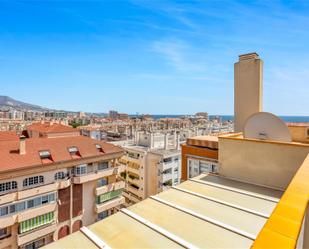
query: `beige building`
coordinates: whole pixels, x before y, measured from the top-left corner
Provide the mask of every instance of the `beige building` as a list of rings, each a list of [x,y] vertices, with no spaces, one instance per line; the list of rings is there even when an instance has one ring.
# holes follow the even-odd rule
[[[118,162],[126,167],[126,173],[123,175],[126,181],[126,188],[123,192],[123,195],[126,199],[125,207],[136,203],[150,196],[166,190],[172,186],[174,186],[180,183],[181,171],[181,160],[180,151],[171,149],[167,150],[163,149],[149,149],[148,147],[136,146],[124,146],[125,154]]]
[[[71,233],[78,231],[80,227],[89,225],[110,215],[117,212],[119,206],[123,204],[125,200],[121,195],[122,190],[126,184],[119,178],[118,174],[125,171],[125,167],[117,164],[117,159],[122,156],[123,150],[118,147],[88,138],[80,136],[49,138],[23,138],[19,140],[6,135],[7,141],[3,135],[0,141],[0,249],[19,248],[37,248],[59,239]]]

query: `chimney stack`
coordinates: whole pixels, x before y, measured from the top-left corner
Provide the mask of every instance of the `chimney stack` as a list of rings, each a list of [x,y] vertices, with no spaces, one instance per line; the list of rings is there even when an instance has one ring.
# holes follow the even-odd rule
[[[25,155],[26,153],[26,138],[23,134],[21,137],[20,135],[19,142],[19,154],[21,155]]]
[[[262,111],[262,95],[263,73],[263,61],[259,57],[258,53],[251,53],[247,54],[239,55],[239,61],[234,64],[234,132],[242,132],[244,127],[245,122],[249,116],[255,113]]]

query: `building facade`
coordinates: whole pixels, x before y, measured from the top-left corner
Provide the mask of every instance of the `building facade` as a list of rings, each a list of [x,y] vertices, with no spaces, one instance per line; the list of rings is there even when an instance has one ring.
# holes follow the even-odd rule
[[[34,138],[5,141],[0,141],[0,155],[1,159],[0,172],[0,248],[28,248],[37,248],[64,237],[69,234],[79,230],[83,225],[89,225],[118,211],[118,207],[126,200],[120,195],[126,184],[118,175],[125,171],[125,167],[117,164],[117,159],[122,156],[123,150],[118,147],[88,138],[74,136],[76,137],[46,138]]]

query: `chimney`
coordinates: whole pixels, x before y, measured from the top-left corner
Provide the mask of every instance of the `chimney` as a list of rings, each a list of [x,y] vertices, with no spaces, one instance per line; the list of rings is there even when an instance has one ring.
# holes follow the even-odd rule
[[[243,132],[244,124],[248,117],[255,113],[262,111],[262,95],[263,73],[263,61],[259,57],[258,53],[251,53],[247,54],[239,55],[239,61],[234,64],[234,132]]]
[[[19,142],[19,154],[21,155],[25,155],[26,153],[26,138],[23,134],[21,137],[20,135]]]
[[[168,135],[169,134],[165,133],[164,138],[164,149],[167,150],[168,148]]]

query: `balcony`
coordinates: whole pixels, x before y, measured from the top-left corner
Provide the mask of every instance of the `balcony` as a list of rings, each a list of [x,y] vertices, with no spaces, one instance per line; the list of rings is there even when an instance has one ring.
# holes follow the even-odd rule
[[[67,180],[62,180],[57,182],[58,189],[63,189],[69,187],[71,184],[71,179],[65,179]]]
[[[125,188],[125,183],[124,181],[120,181],[118,182],[112,183],[105,186],[99,187],[95,189],[95,195],[101,195],[105,193],[121,189]]]
[[[140,179],[136,178],[133,178],[127,177],[127,181],[130,183],[134,184],[138,186],[140,186]]]
[[[134,201],[132,202],[136,203],[142,200],[143,199],[129,192],[125,191],[123,191],[122,195],[131,201]]]
[[[7,203],[9,203],[17,200],[17,191],[15,192],[9,192],[5,194],[0,196],[0,205]]]
[[[57,225],[53,223],[40,228],[35,229],[30,231],[25,234],[21,234],[17,235],[17,242],[18,246],[20,246],[47,235],[51,233],[54,233],[57,228]]]
[[[37,186],[39,187],[29,188],[29,189],[17,192],[17,196],[18,200],[24,199],[27,198],[41,194],[47,193],[50,192],[57,191],[58,187],[58,183],[52,183],[52,184]]]
[[[125,165],[120,165],[116,167],[112,167],[101,171],[97,171],[93,173],[73,177],[73,183],[77,184],[81,184],[87,182],[97,180],[101,178],[116,174],[118,174],[125,171]]]
[[[127,186],[126,190],[131,193],[132,193],[137,196],[141,196],[141,191],[138,189],[131,186]]]
[[[168,173],[166,174],[162,174],[162,181],[163,183],[167,181],[172,180],[173,175],[171,174],[173,173]]]
[[[21,222],[38,216],[43,215],[43,214],[55,211],[57,203],[52,203],[50,204],[41,206],[34,208],[29,209],[21,212],[17,214],[17,222]]]
[[[97,213],[101,213],[102,212],[110,209],[116,207],[125,203],[125,198],[123,196],[119,196],[119,197],[113,199],[100,204],[96,204],[95,208],[95,212]]]

